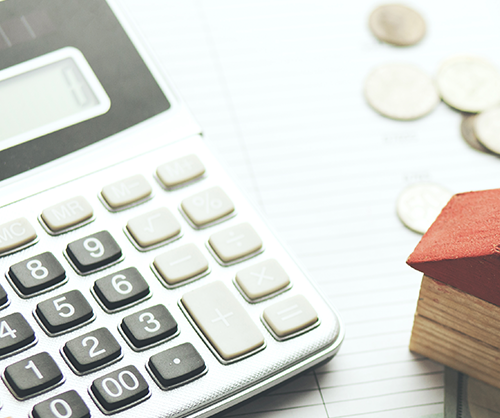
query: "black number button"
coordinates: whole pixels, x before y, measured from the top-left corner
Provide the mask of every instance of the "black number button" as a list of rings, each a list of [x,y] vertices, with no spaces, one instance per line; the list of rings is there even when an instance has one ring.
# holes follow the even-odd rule
[[[8,305],[9,301],[7,294],[2,286],[0,284],[0,309],[2,309]]]
[[[178,327],[176,322],[165,306],[161,305],[157,305],[133,314],[126,317],[122,320],[121,329],[135,349],[140,349],[149,346],[158,342],[164,340],[177,333]]]
[[[204,361],[194,347],[189,343],[185,343],[157,354],[151,357],[148,363],[149,368],[153,376],[161,388],[166,389],[184,383],[200,376],[206,369]]]
[[[94,316],[92,308],[80,291],[74,290],[39,303],[35,311],[38,318],[45,328],[48,334],[58,334],[72,329],[92,320]]]
[[[5,370],[4,375],[5,380],[14,396],[19,399],[25,399],[46,391],[58,385],[63,380],[63,376],[58,366],[48,353],[43,352],[8,366]]]
[[[99,407],[106,413],[112,413],[140,402],[148,398],[150,394],[149,387],[147,383],[139,372],[136,367],[131,365],[112,372],[94,381],[91,386],[91,392]]]
[[[35,342],[35,334],[33,330],[24,318],[20,313],[14,313],[0,319],[0,357],[6,356],[29,346]]]
[[[65,344],[62,350],[77,374],[83,374],[104,366],[120,358],[122,354],[121,347],[111,333],[107,328],[100,328],[71,340]]]
[[[61,394],[35,405],[32,411],[32,418],[91,418],[90,411],[76,391],[72,390]]]
[[[10,267],[8,274],[12,282],[20,294],[24,296],[31,296],[42,292],[64,282],[66,275],[62,266],[51,252],[47,252],[18,263]]]
[[[139,301],[147,297],[150,293],[148,284],[136,268],[132,267],[99,279],[95,283],[93,289],[99,300],[107,310],[111,311],[116,310]]]
[[[122,255],[122,251],[110,233],[106,231],[101,231],[92,235],[80,239],[67,245],[66,253],[78,271],[83,274],[91,272],[105,267],[119,260]]]

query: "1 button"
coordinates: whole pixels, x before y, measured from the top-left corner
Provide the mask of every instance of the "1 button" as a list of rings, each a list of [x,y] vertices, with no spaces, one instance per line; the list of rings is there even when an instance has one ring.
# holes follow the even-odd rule
[[[209,189],[185,199],[181,202],[181,208],[193,225],[194,227],[199,228],[209,225],[226,217],[234,212],[234,206],[232,202],[223,190],[219,187],[213,187]]]
[[[111,333],[107,328],[100,328],[68,341],[63,348],[63,352],[72,367],[77,374],[84,374],[106,366],[120,359],[122,355],[122,351],[119,344]]]
[[[177,187],[202,176],[205,172],[205,168],[202,163],[196,155],[192,154],[163,164],[156,171],[157,176],[165,188],[172,188]]]
[[[36,342],[35,333],[31,327],[20,313],[13,313],[0,319],[0,357],[4,357],[27,348]]]
[[[57,285],[61,284],[65,281],[66,277],[65,271],[62,266],[52,253],[46,252],[33,257],[18,263],[10,267],[8,274],[11,281],[22,296],[32,296],[51,289]]]
[[[154,260],[154,267],[167,287],[173,287],[182,284],[187,281],[201,277],[208,273],[209,266],[206,259],[198,248],[193,244],[187,244],[159,255]]]
[[[95,380],[92,384],[90,389],[95,401],[105,414],[116,412],[125,408],[129,407],[145,400],[150,396],[149,386],[135,366],[131,365],[115,371]]]
[[[254,255],[261,251],[263,244],[261,239],[252,227],[247,223],[243,223],[212,234],[209,239],[209,244],[215,254],[223,264],[231,264],[239,261],[249,256]]]
[[[96,270],[104,268],[120,260],[122,252],[119,246],[109,232],[105,231],[101,231],[92,235],[80,239],[69,244],[66,249],[66,253],[76,269],[82,274],[90,273]]]
[[[22,217],[1,225],[0,226],[0,255],[4,255],[21,249],[35,241],[37,237],[35,230],[27,220],[26,218]]]
[[[135,175],[106,186],[102,189],[101,194],[106,204],[113,210],[118,210],[126,208],[134,204],[142,202],[150,196],[152,192],[152,188],[143,175]]]
[[[235,280],[238,286],[242,291],[245,297],[250,301],[256,301],[273,294],[287,287],[290,283],[289,277],[279,263],[275,259],[270,259],[247,268],[236,273]]]
[[[190,316],[220,356],[224,362],[230,361],[263,347],[264,343],[264,338],[246,311],[222,282],[218,281],[202,286],[182,296],[182,303]]]
[[[4,374],[4,378],[10,390],[17,399],[25,399],[46,391],[60,384],[63,380],[63,376],[58,366],[48,353],[42,352],[13,364],[6,368]]]
[[[106,310],[111,311],[125,307],[138,302],[148,297],[150,293],[149,286],[147,282],[135,267],[131,267],[99,279],[94,283],[93,290],[98,299]]]
[[[318,322],[318,317],[316,312],[312,306],[303,295],[298,295],[272,305],[264,310],[263,317],[266,323],[278,339],[285,339],[293,336],[301,331],[306,329]]]
[[[159,244],[163,244],[179,237],[181,229],[180,225],[171,212],[166,208],[160,208],[140,216],[134,218],[129,221],[126,226],[127,230],[140,249],[148,249]]]
[[[91,321],[94,317],[93,310],[81,292],[76,289],[71,291],[39,303],[35,310],[36,315],[48,334],[56,335],[73,329]]]
[[[55,234],[60,233],[72,228],[79,226],[92,218],[93,214],[93,209],[85,198],[81,196],[77,196],[43,210],[41,214],[41,218],[51,233]]]
[[[32,413],[32,418],[89,418],[91,417],[89,409],[76,391],[72,390],[60,394],[53,397],[34,406]]]
[[[202,375],[207,370],[203,359],[191,343],[185,343],[152,356],[148,363],[149,369],[152,375],[158,384],[162,389],[166,389],[186,383]]]
[[[123,319],[121,325],[121,330],[134,349],[139,350],[153,345],[163,341],[177,334],[178,330],[178,325],[166,307],[162,305],[157,305],[128,316]]]

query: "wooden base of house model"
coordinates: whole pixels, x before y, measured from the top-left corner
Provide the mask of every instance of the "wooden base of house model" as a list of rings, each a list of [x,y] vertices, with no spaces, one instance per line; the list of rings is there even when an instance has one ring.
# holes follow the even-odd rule
[[[422,282],[413,328],[409,349],[491,385],[500,388],[500,307],[492,304],[424,275]]]

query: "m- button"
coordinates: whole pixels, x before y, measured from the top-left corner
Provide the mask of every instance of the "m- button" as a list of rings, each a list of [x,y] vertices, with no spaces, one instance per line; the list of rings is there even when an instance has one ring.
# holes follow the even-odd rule
[[[62,202],[61,202],[42,211],[41,218],[51,233],[56,234],[64,232],[69,229],[78,226],[91,219],[93,215],[93,209],[85,198],[81,196],[77,196]]]
[[[222,359],[227,362],[257,350],[265,344],[263,336],[248,314],[224,284],[219,281],[215,281],[185,294],[182,298],[182,304],[198,327]]]
[[[126,208],[132,205],[140,203],[150,197],[152,192],[152,188],[143,175],[136,175],[108,185],[102,189],[101,194],[105,202],[111,210],[115,211]]]
[[[26,218],[22,217],[23,218],[18,218],[7,223],[0,225],[0,256],[20,249],[32,243],[37,237],[35,230],[27,220]]]

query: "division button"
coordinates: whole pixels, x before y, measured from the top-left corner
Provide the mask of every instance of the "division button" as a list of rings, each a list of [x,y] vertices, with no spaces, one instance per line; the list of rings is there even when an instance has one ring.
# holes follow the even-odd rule
[[[216,351],[224,361],[230,361],[258,349],[264,345],[264,339],[261,333],[246,311],[222,282],[217,281],[205,285],[185,294],[182,298],[182,303],[190,316]]]
[[[96,233],[72,242],[67,246],[66,251],[69,258],[79,272],[85,274],[108,266],[119,260],[122,255],[122,251],[110,233],[106,231],[101,231]]]
[[[303,330],[314,324],[319,320],[315,310],[303,295],[297,295],[272,305],[264,310],[263,317],[265,321],[279,339],[285,338]]]
[[[169,209],[165,208],[160,208],[129,220],[126,227],[128,231],[139,247],[143,249],[162,243],[175,238],[180,234],[181,229],[180,225]]]
[[[149,285],[143,277],[135,267],[130,267],[102,278],[95,281],[93,288],[95,294],[107,310],[116,310],[135,303],[145,298],[150,294]]]
[[[128,316],[123,319],[120,327],[130,343],[137,349],[141,349],[157,343],[166,339],[176,334],[178,330],[178,326],[175,320],[164,305],[156,305]]]
[[[32,413],[32,418],[89,418],[91,417],[89,409],[76,391],[70,389],[70,391],[59,394],[34,406]]]
[[[50,355],[45,351],[13,364],[6,368],[4,374],[4,378],[14,396],[19,399],[25,399],[46,391],[56,386],[62,382],[63,376],[59,368]]]
[[[209,241],[210,246],[221,261],[226,264],[235,262],[261,250],[263,245],[262,241],[254,229],[247,223],[244,223],[237,225],[215,233],[210,236]]]
[[[48,252],[37,255],[31,258],[15,264],[10,267],[8,274],[11,281],[22,295],[26,296],[30,296],[51,288],[65,280],[66,274],[62,266],[52,253]]]
[[[209,266],[206,259],[198,248],[193,244],[187,244],[182,246],[161,254],[155,257],[153,265],[167,286],[174,286],[186,281],[202,275],[208,271]]]
[[[194,378],[200,376],[206,369],[204,360],[191,343],[185,343],[152,356],[148,362],[149,370],[162,389],[166,389],[190,381]]]
[[[84,374],[104,366],[115,361],[121,357],[122,351],[118,342],[107,328],[100,328],[80,336],[69,341],[64,345],[63,350],[64,354],[78,374]]]
[[[92,308],[87,301],[81,292],[77,290],[72,291],[59,295],[39,303],[35,310],[36,315],[49,334],[57,334],[68,331],[84,324],[92,320],[94,316]]]
[[[4,224],[0,225],[0,255],[6,254],[24,247],[36,239],[37,235],[34,229],[25,217],[21,217]]]
[[[195,227],[201,227],[214,222],[223,218],[234,212],[235,209],[233,203],[223,190],[219,187],[213,187],[211,188],[187,198],[181,202],[181,208]]]
[[[139,372],[135,366],[130,365],[110,373],[93,381],[90,390],[96,402],[106,414],[115,412],[138,403],[148,398],[150,394],[149,387],[147,383]]]
[[[59,233],[83,223],[92,218],[93,214],[93,210],[87,200],[82,196],[77,196],[52,206],[43,210],[41,214],[42,220],[52,233]]]
[[[205,168],[202,163],[196,155],[192,154],[166,163],[157,168],[156,174],[163,185],[167,188],[171,188],[176,187],[202,176],[205,172]]]
[[[0,358],[28,347],[35,342],[35,333],[23,316],[19,313],[13,313],[0,319]]]
[[[105,186],[100,193],[108,206],[113,210],[119,210],[148,198],[152,194],[152,189],[150,185],[143,175],[138,174]]]
[[[249,267],[236,273],[236,282],[247,298],[252,301],[268,296],[285,288],[290,284],[290,280],[287,274],[279,263],[274,259],[270,259]]]

